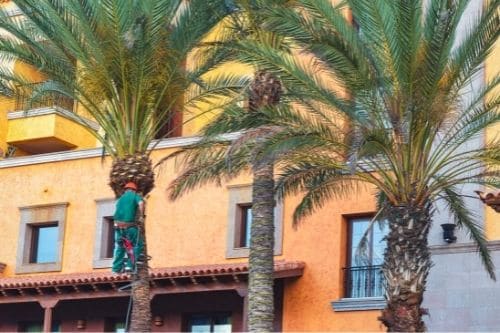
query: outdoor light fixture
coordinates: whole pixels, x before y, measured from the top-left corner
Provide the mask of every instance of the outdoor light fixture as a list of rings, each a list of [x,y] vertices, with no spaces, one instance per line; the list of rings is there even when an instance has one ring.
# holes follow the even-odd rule
[[[155,316],[153,320],[155,326],[163,326],[164,322],[163,323],[163,318],[160,316]]]
[[[77,321],[77,329],[85,329],[86,325],[86,320],[82,319],[78,320]]]
[[[451,223],[444,223],[446,224],[441,224],[441,226],[443,229],[443,238],[445,242],[450,243],[454,243],[457,239],[457,238],[454,234],[454,230],[456,226],[455,224]]]

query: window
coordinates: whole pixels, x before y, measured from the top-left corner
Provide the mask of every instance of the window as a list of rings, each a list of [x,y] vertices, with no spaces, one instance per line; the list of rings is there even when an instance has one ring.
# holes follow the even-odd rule
[[[19,332],[42,332],[43,330],[43,322],[24,322],[19,325]],[[60,323],[56,321],[52,322],[51,332],[60,332]]]
[[[114,331],[112,332],[120,333],[124,333],[126,332],[125,327],[125,323],[123,322],[116,322],[114,325]]]
[[[114,247],[114,222],[112,216],[108,216],[103,218],[103,228],[104,232],[102,236],[101,257],[105,259],[113,257]]]
[[[386,246],[384,238],[388,230],[387,223],[375,223],[369,231],[368,229],[371,218],[366,217],[362,218],[355,218],[349,219],[348,254],[348,260],[344,278],[345,284],[345,298],[379,297],[383,295],[383,276],[381,270],[384,252]],[[364,247],[359,247],[361,241],[366,232],[366,242]]]
[[[242,204],[237,206],[237,212],[235,233],[235,248],[248,248],[250,244],[250,233],[252,218],[252,204]]]
[[[95,226],[96,230],[94,242],[94,247],[93,268],[110,268],[114,249],[114,239],[113,216],[115,205],[115,199],[102,199],[96,201],[97,214]]]
[[[32,229],[32,242],[30,252],[30,263],[51,263],[56,262],[57,258],[57,246],[58,228],[58,224],[57,223],[53,224],[49,224],[36,226],[30,226]]]
[[[252,217],[252,192],[251,185],[228,186],[229,198],[227,241],[226,258],[237,258],[248,257],[250,241],[250,233]],[[279,201],[275,207],[274,211],[275,237],[274,255],[280,255],[282,250],[282,205]]]
[[[126,332],[126,328],[125,319],[119,318],[106,318],[105,320],[104,331],[107,332],[122,333]]]
[[[57,271],[61,271],[62,251],[62,244],[64,237],[67,203],[63,203],[52,205],[43,205],[24,207],[20,208],[21,221],[18,248],[18,253],[16,261],[16,273],[27,273]]]
[[[207,333],[215,332],[220,333],[228,333],[232,332],[231,317],[229,314],[193,314],[186,316],[185,322],[186,322],[186,332]]]

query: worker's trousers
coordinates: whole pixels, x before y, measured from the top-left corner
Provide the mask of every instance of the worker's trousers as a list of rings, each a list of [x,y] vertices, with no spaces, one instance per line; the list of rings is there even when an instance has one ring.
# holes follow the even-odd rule
[[[138,227],[134,226],[133,227],[123,228],[115,228],[115,242],[113,262],[112,267],[112,271],[118,273],[122,272],[125,268],[133,270],[134,263],[131,262],[130,258],[125,258],[126,251],[125,246],[123,243],[123,237],[127,238],[133,245],[134,252],[134,256],[136,261],[141,259],[141,254],[143,250],[143,242],[141,238],[140,240]]]

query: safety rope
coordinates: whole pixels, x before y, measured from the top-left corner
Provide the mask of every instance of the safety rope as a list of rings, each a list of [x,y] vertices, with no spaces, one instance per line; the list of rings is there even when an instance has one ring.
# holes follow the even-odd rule
[[[132,309],[133,300],[133,296],[132,291],[130,294],[128,306],[125,323],[125,332],[129,332],[129,322]],[[136,257],[134,252],[133,258],[134,257],[133,265],[133,269],[131,274],[132,280],[130,287],[133,288],[133,283],[135,283],[134,278],[134,277],[137,273],[137,261],[141,255],[145,256],[141,253],[138,253],[137,257]],[[145,219],[143,216],[143,220],[142,223],[137,223],[137,229],[138,235],[137,233],[136,241],[132,250],[133,252],[135,248],[136,248],[139,243],[140,239],[142,235],[142,231],[140,228],[144,226],[141,224],[145,223]],[[143,264],[147,262],[145,258],[145,260]]]

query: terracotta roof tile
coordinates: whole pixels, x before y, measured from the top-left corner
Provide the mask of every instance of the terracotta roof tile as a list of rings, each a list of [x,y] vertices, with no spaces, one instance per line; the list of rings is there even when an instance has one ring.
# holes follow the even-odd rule
[[[125,274],[115,275],[108,271],[104,272],[76,273],[52,275],[42,275],[0,278],[0,288],[6,289],[13,288],[19,288],[47,286],[83,284],[90,283],[101,283],[125,281],[129,281],[129,276]],[[248,263],[232,263],[230,264],[207,265],[179,267],[155,268],[150,270],[150,275],[152,279],[165,278],[178,278],[194,276],[228,275],[233,274],[246,274],[248,271]],[[274,267],[275,273],[282,273],[287,271],[300,270],[304,268],[305,264],[299,261],[276,261]]]

